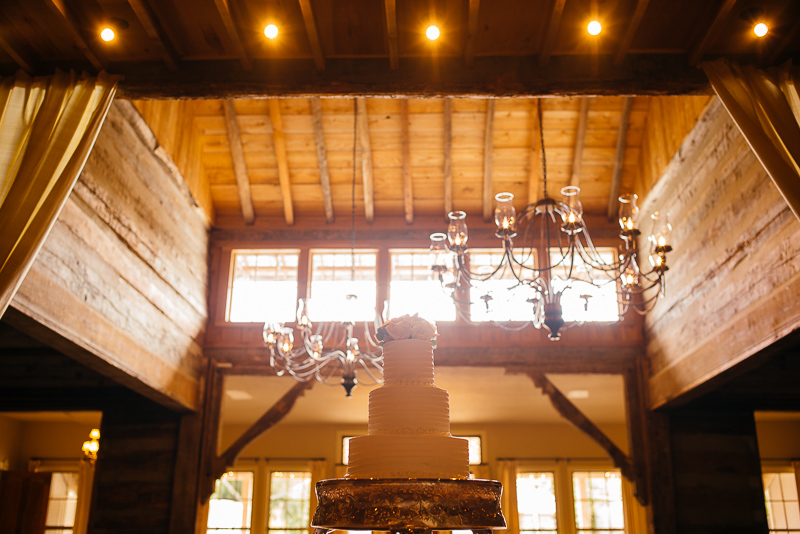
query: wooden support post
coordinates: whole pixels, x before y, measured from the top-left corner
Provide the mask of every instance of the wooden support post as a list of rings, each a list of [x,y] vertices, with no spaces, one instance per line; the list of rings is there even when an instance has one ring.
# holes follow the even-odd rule
[[[327,153],[324,141],[324,135],[322,125],[322,114],[320,98],[315,96],[310,98],[312,113],[312,118],[320,177],[320,183],[322,190],[326,219],[327,223],[334,223],[334,213],[328,163]]]
[[[240,202],[243,217],[245,224],[252,225],[255,220],[254,207],[251,193],[249,177],[247,172],[240,132],[232,100],[223,100],[223,106],[227,133]]]
[[[646,382],[645,369],[643,358],[637,358],[637,367],[626,370],[623,376],[625,391],[625,406],[626,412],[629,456],[632,462],[634,479],[631,481],[634,495],[642,506],[648,506],[649,500],[645,444],[646,420],[646,403],[643,386]]]

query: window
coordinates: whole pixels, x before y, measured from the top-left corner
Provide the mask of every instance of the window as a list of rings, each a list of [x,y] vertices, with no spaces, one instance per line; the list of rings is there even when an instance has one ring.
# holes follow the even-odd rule
[[[390,251],[391,270],[389,294],[390,310],[390,317],[395,318],[407,314],[412,315],[417,313],[422,317],[430,321],[453,321],[457,318],[454,303],[450,297],[442,288],[438,278],[433,278],[430,266],[430,253],[426,250]]]
[[[377,256],[375,252],[356,251],[353,255],[348,251],[322,251],[312,252],[312,258],[309,309],[309,317],[312,322],[341,321],[345,315],[357,321],[374,321],[377,296],[376,270]],[[353,302],[347,299],[347,295],[354,295],[358,298]]]
[[[282,251],[276,250],[268,251],[240,250],[233,251],[231,260],[232,272],[229,291],[227,320],[231,322],[291,322],[296,320],[297,292],[297,280],[299,253],[295,251]]]
[[[613,532],[624,532],[624,515],[621,478],[617,472],[580,471],[572,473],[573,495],[575,514],[575,524],[577,533],[598,533],[609,534]]]
[[[794,472],[788,471],[786,472],[763,472],[763,479],[768,525],[771,533],[800,533],[800,507],[798,503],[798,493],[797,484]]]
[[[252,512],[254,472],[232,471],[223,475],[221,479],[216,481],[215,491],[209,500],[209,509],[207,525],[207,533],[238,533],[242,534],[250,532]]]
[[[270,486],[268,532],[278,534],[301,534],[309,528],[310,522],[309,514],[310,506],[311,472],[285,471],[272,471],[270,475]]]
[[[585,263],[576,255],[572,269],[572,277],[588,282],[592,281],[598,285],[587,283],[573,282],[571,287],[563,292],[561,302],[564,321],[593,322],[615,322],[619,320],[619,306],[617,298],[617,283],[602,273],[590,278]],[[566,286],[564,282],[570,270],[569,265],[563,263],[553,269],[553,287],[555,291],[563,290]],[[597,249],[603,263],[612,264],[615,259],[615,251],[611,249]],[[550,261],[554,264],[560,260],[560,253],[552,252]]]
[[[518,283],[510,267],[507,265],[490,280],[483,282],[476,283],[475,287],[470,288],[470,314],[471,320],[476,322],[491,321],[526,321],[531,320],[533,313],[533,305],[527,300],[534,296],[533,290],[527,286],[517,286]],[[488,277],[501,262],[505,251],[498,249],[475,249],[469,252],[470,271],[477,274],[481,277]],[[524,268],[515,265],[514,270],[521,278],[528,277],[532,274],[528,269],[534,266],[534,258],[532,254],[524,258],[523,262]],[[521,251],[514,252],[521,256]]]
[[[45,532],[49,534],[72,534],[75,522],[78,500],[79,472],[52,471],[51,478],[50,493],[47,507]]]
[[[553,472],[526,472],[517,474],[516,483],[520,532],[548,532],[553,533],[557,532],[556,498]]]

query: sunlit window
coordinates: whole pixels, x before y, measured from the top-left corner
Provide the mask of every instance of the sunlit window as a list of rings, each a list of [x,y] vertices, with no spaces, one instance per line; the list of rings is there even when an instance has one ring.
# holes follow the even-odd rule
[[[407,314],[412,315],[416,313],[420,316],[431,321],[454,321],[456,317],[455,307],[451,298],[444,292],[438,279],[433,277],[430,267],[430,254],[427,250],[409,251],[390,251],[391,265],[391,276],[389,296],[390,308],[390,317],[397,317]]]
[[[78,472],[65,472],[53,471],[51,477],[50,491],[47,508],[45,532],[51,534],[72,534],[74,526],[77,508],[79,476]]]
[[[209,509],[207,527],[207,533],[212,534],[231,533],[244,534],[250,532],[252,511],[253,485],[254,473],[243,471],[227,472],[222,478],[216,481],[215,491],[209,500]]]
[[[228,321],[233,322],[293,322],[296,318],[297,294],[297,280],[299,253],[295,251],[269,251],[241,250],[232,252],[232,274],[230,283],[228,305]]]
[[[533,306],[528,300],[534,296],[534,292],[527,286],[519,285],[514,275],[515,272],[521,278],[531,278],[531,269],[534,265],[534,257],[531,253],[523,258],[521,251],[514,251],[522,261],[524,267],[515,264],[513,268],[507,265],[488,280],[476,284],[470,290],[470,319],[475,322],[494,321],[527,321],[532,318]],[[470,271],[477,274],[481,279],[488,278],[502,261],[504,253],[502,249],[471,249],[469,255]]]
[[[275,471],[270,474],[270,487],[268,533],[277,534],[301,534],[309,528],[310,520],[309,516],[310,506],[311,476],[310,472],[297,472]]]
[[[334,321],[340,322],[344,319],[352,319],[356,321],[372,321],[375,317],[377,290],[376,274],[377,256],[376,252],[357,251],[353,254],[348,250],[340,251],[320,251],[312,252],[311,260],[312,264],[311,268],[310,299],[308,305],[310,319],[317,322]],[[357,296],[355,301],[347,298],[348,294]]]
[[[585,264],[576,253],[572,265],[567,261],[557,264],[562,257],[557,253],[551,253],[551,263],[556,266],[553,270],[553,289],[558,292],[566,287],[564,281],[571,271],[571,278],[581,280],[585,282],[576,281],[571,283],[570,287],[563,292],[561,300],[563,317],[565,321],[595,322],[615,322],[619,320],[619,307],[616,294],[617,286],[616,282],[612,279],[614,272],[608,274],[592,272],[591,278]],[[601,260],[607,264],[613,264],[616,252],[612,249],[597,249]],[[590,279],[595,284],[588,283]]]
[[[800,508],[798,501],[797,483],[793,472],[764,472],[763,479],[768,525],[771,533],[800,533]]]
[[[547,533],[557,533],[556,498],[553,472],[523,472],[517,474],[516,485],[520,532]]]
[[[618,471],[577,471],[572,473],[573,495],[575,514],[575,524],[577,533],[597,533],[610,534],[614,532],[624,532],[624,514],[621,477]]]

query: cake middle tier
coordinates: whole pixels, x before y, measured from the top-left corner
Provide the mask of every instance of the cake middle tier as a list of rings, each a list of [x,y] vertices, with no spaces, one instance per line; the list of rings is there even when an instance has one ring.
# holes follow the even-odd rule
[[[468,441],[463,438],[441,435],[372,435],[353,437],[349,443],[349,465],[346,478],[436,478],[465,479],[469,477],[469,464]]]
[[[369,411],[368,434],[394,434],[403,433],[426,434],[450,434],[449,410],[449,395],[447,391],[435,386],[421,386],[401,385],[384,386],[369,392]]]

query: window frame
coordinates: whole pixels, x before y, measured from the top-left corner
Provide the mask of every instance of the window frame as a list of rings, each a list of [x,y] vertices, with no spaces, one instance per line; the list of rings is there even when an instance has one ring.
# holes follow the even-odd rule
[[[296,275],[297,291],[295,298],[295,311],[298,296],[301,292],[301,285],[302,269],[304,257],[303,251],[298,248],[283,247],[277,248],[241,248],[238,247],[230,249],[228,255],[227,268],[226,272],[220,273],[221,277],[220,281],[225,280],[225,291],[224,300],[225,304],[223,312],[222,320],[224,324],[236,326],[242,326],[252,324],[263,324],[263,321],[230,321],[233,302],[233,288],[235,272],[235,262],[237,254],[296,254],[298,263]],[[295,319],[290,320],[286,323],[294,323]],[[221,276],[225,276],[224,280]]]
[[[410,254],[430,257],[430,252],[428,248],[420,248],[398,247],[388,249],[388,263],[389,265],[388,280],[386,289],[387,301],[389,305],[389,309],[391,312],[391,296],[392,292],[391,287],[394,281],[393,276],[393,255]],[[431,319],[438,324],[443,323],[452,324],[458,321],[458,314],[455,303],[442,292],[444,298],[448,298],[452,306],[452,319]],[[396,313],[392,313],[389,318],[396,317]],[[426,268],[430,274],[430,267]]]
[[[793,473],[798,495],[798,508],[800,508],[800,461],[782,460],[764,460],[761,462],[762,484],[764,492],[765,512],[767,514],[766,486],[763,485],[764,475],[769,474]],[[793,532],[799,529],[790,529],[770,529],[769,534],[776,534]]]
[[[251,534],[254,532],[254,524],[256,501],[257,471],[255,468],[250,468],[239,465],[235,468],[231,469],[225,472],[242,473],[253,473],[252,490],[252,494],[250,498],[250,514],[249,527],[244,527],[238,530],[238,532],[245,531],[245,530]],[[208,527],[208,517],[210,510],[211,497],[209,497],[207,505],[206,522],[206,533],[213,527]],[[232,528],[231,532],[237,532],[237,530]],[[219,528],[214,528],[214,530],[219,530]]]
[[[313,299],[312,286],[314,281],[313,276],[314,272],[313,261],[316,254],[344,254],[349,255],[351,251],[349,247],[339,247],[335,248],[327,247],[322,248],[318,247],[312,247],[308,249],[307,262],[307,268],[308,272],[307,283],[302,298]],[[374,254],[375,258],[375,266],[374,270],[375,276],[375,300],[370,309],[382,309],[382,305],[378,305],[381,298],[380,277],[379,272],[380,268],[380,250],[373,247],[354,248],[354,254]],[[323,321],[316,319],[309,314],[311,321],[317,323],[327,323],[332,321]],[[374,322],[374,316],[365,320],[369,323]],[[298,292],[304,291],[298,284]],[[358,318],[357,322],[361,323],[365,321]]]
[[[93,482],[94,470],[94,464],[81,460],[32,458],[28,464],[28,470],[33,472],[64,473],[78,473],[78,481],[75,516],[73,526],[69,528],[74,534],[86,531],[88,516],[91,504],[91,494]],[[55,530],[46,528],[45,533]],[[50,498],[48,494],[48,507],[49,509]]]

